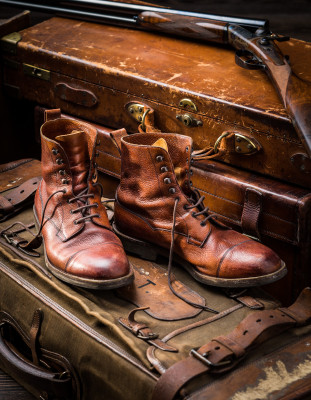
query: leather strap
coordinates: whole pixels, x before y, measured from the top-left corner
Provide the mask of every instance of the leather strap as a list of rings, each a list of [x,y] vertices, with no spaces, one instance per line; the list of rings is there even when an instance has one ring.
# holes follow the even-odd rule
[[[134,309],[130,312],[127,319],[123,318],[119,318],[119,323],[131,332],[138,338],[143,340],[161,350],[166,351],[173,352],[177,352],[178,350],[162,341],[162,340],[158,339],[158,335],[152,332],[150,328],[145,324],[137,322],[135,319],[135,315],[138,311],[142,311],[148,309],[148,307],[142,307]]]
[[[59,109],[55,109],[45,110],[44,113],[44,122],[45,122],[56,119],[61,118],[61,109],[57,108]]]
[[[292,327],[305,325],[311,322],[311,288],[306,288],[302,292],[294,304],[288,308],[280,308],[272,310],[257,311],[245,318],[232,332],[225,336],[219,336],[198,349],[192,349],[189,356],[185,359],[176,363],[165,372],[159,379],[155,387],[152,400],[170,400],[174,398],[183,386],[196,377],[208,372],[223,372],[232,369],[244,356],[248,350]]]
[[[123,128],[121,129],[110,132],[110,136],[113,143],[114,143],[118,150],[121,156],[121,141],[122,137],[126,136],[128,135],[127,131]]]
[[[246,188],[245,197],[242,215],[241,220],[242,229],[245,234],[256,238],[260,239],[259,224],[259,218],[261,213],[262,207],[262,193],[254,189],[250,188]]]
[[[21,185],[11,190],[7,193],[0,195],[0,221],[3,221],[13,214],[17,212],[21,208],[24,203],[28,201],[30,197],[32,197],[39,185],[41,179],[40,177],[36,177],[28,180]]]

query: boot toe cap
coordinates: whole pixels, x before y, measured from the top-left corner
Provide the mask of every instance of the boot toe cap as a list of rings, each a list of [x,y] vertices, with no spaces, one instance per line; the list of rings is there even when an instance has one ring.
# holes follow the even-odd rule
[[[113,280],[127,276],[130,272],[130,266],[123,248],[117,244],[109,245],[102,244],[102,245],[93,248],[85,249],[76,253],[75,255],[71,257],[66,266],[66,272],[82,278],[100,280]]]
[[[241,243],[230,248],[222,258],[218,266],[217,275],[222,278],[250,278],[271,276],[271,280],[275,280],[273,277],[277,272],[281,270],[284,264],[277,254],[269,248],[252,240],[249,240]]]

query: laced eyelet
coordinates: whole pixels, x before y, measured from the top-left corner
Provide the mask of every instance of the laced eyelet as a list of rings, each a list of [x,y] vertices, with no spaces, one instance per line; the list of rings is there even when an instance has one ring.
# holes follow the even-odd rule
[[[164,161],[164,157],[162,155],[158,155],[157,157],[156,155],[156,160],[157,162],[161,162]]]
[[[202,227],[206,226],[206,223],[202,221],[200,224]]]
[[[189,208],[190,207],[186,204],[184,204],[183,208],[184,210],[188,210]]]
[[[56,163],[59,165],[63,164],[63,160],[61,158],[57,158],[59,159],[56,159]]]
[[[170,184],[171,183],[171,179],[167,177],[168,178],[164,178],[164,180],[163,180],[165,184]]]
[[[196,217],[196,212],[193,211],[191,214],[195,219]]]
[[[52,148],[52,151],[53,155],[57,155],[59,152],[57,148]]]
[[[94,203],[94,207],[95,205],[97,209],[99,206],[99,204],[98,203]]]
[[[73,221],[74,225],[75,225],[79,224],[78,220],[75,220]]]
[[[70,214],[74,214],[74,210],[70,210]]]

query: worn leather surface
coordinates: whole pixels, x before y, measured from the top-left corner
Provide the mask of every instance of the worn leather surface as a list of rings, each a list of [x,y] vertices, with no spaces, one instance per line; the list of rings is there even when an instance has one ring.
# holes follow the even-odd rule
[[[170,248],[174,204],[177,196],[179,200],[177,207],[175,235],[175,252],[193,265],[195,269],[208,276],[233,279],[256,277],[275,272],[280,268],[281,260],[272,250],[234,231],[226,229],[213,222],[208,221],[204,224],[205,215],[194,217],[191,213],[200,211],[193,209],[185,209],[191,205],[187,196],[191,195],[190,170],[190,163],[192,142],[189,137],[173,134],[165,134],[149,133],[126,136],[121,139],[122,164],[120,185],[117,191],[115,209],[115,221],[118,229],[126,235],[156,244],[165,248]],[[163,136],[168,144],[168,152],[159,147],[152,146],[153,143]],[[179,185],[174,171],[179,170]],[[176,193],[169,192],[172,187]]]
[[[232,369],[235,364],[244,357],[248,351],[266,340],[294,326],[302,326],[310,323],[311,313],[311,288],[306,288],[302,292],[294,304],[288,308],[281,308],[273,310],[258,311],[244,319],[233,331],[228,334],[217,337],[191,354],[189,357],[176,364],[164,373],[158,381],[154,391],[153,400],[172,400],[182,387],[182,386],[197,376],[207,372],[217,373]]]
[[[0,192],[6,191],[18,186],[27,180],[36,176],[40,176],[41,172],[41,166],[40,161],[33,159],[21,159],[4,164],[0,165]]]
[[[298,153],[309,159],[271,83],[263,71],[247,71],[235,65],[234,52],[229,48],[214,46],[172,38],[159,37],[155,34],[59,18],[53,18],[21,32],[22,38],[18,45],[18,56],[9,56],[17,61],[51,70],[50,82],[25,75],[22,70],[15,70],[5,67],[5,84],[18,87],[21,96],[52,107],[60,107],[64,112],[115,128],[125,127],[131,132],[136,132],[138,123],[124,107],[129,102],[145,103],[154,109],[156,126],[164,132],[178,132],[193,137],[196,151],[212,145],[224,131],[237,131],[256,140],[262,148],[258,153],[248,156],[242,155],[234,151],[225,153],[222,160],[233,165],[310,187],[311,183],[304,162],[291,161],[293,156]],[[307,43],[295,39],[279,45],[284,54],[289,54],[293,71],[307,81],[311,79],[308,64],[304,61],[311,48]],[[64,84],[72,92],[87,93],[98,102],[92,106],[82,105],[80,96],[74,104],[75,97],[60,98],[56,88]],[[202,126],[186,126],[175,117],[186,113],[202,122]],[[178,105],[183,98],[190,98],[197,107],[196,113],[188,107],[184,108]]]
[[[94,165],[96,152],[96,129],[89,125],[62,119],[47,121],[42,127],[41,133],[42,151],[42,181],[35,198],[35,211],[41,223],[43,210],[46,205],[44,221],[44,226],[42,231],[48,260],[54,266],[69,275],[77,276],[82,278],[108,281],[128,275],[130,271],[128,261],[120,241],[112,231],[108,219],[104,206],[101,204],[99,187],[94,180],[95,169]],[[73,198],[86,190],[91,197],[72,201]],[[62,190],[66,193],[53,194],[58,190]],[[95,215],[91,218],[82,219],[86,215]],[[87,211],[83,206],[88,205]],[[53,196],[48,202],[49,196]]]

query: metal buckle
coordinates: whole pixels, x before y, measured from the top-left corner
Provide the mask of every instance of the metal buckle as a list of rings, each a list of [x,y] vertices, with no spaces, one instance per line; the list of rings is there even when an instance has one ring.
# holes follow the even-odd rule
[[[147,336],[140,333],[140,331],[138,331],[136,337],[141,339],[144,340],[153,340],[158,338],[159,336],[160,335],[150,332]]]
[[[232,363],[232,360],[227,360],[216,363],[211,362],[208,358],[207,359],[208,354],[201,355],[201,354],[196,351],[198,350],[192,349],[190,352],[190,354],[194,356],[197,359],[211,368],[216,368],[224,366]]]

